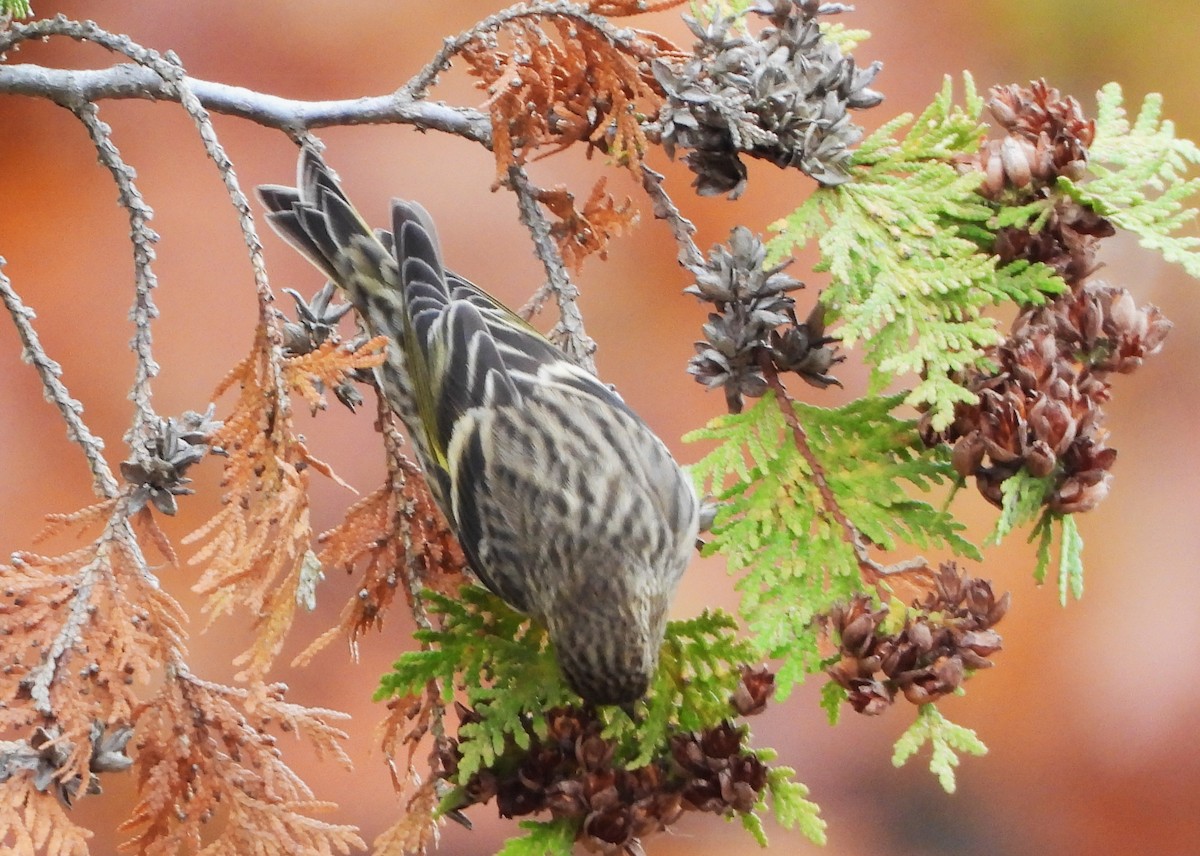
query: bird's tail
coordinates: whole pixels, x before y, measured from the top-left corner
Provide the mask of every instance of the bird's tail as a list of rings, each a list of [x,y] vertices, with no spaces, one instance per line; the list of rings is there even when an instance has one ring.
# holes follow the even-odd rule
[[[266,185],[257,188],[273,230],[339,286],[373,334],[386,336],[391,341],[387,361],[377,372],[392,408],[399,414],[416,440],[427,471],[443,466],[443,444],[435,435],[437,397],[434,374],[426,344],[428,328],[450,300],[435,227],[427,211],[416,203],[392,200],[393,233],[372,230],[346,197],[334,174],[313,149],[305,147],[300,154],[297,187]]]
[[[297,187],[261,185],[257,192],[267,211],[267,220],[278,234],[346,292],[348,298],[364,317],[396,319],[403,314],[402,274],[395,253],[395,241],[390,233],[373,231],[355,209],[342,190],[335,175],[314,150],[306,147],[300,154]],[[417,250],[434,272],[434,281],[443,282],[443,273],[436,233],[430,217],[419,205],[395,200],[393,204],[393,216],[398,229],[406,222],[417,222],[429,241]]]

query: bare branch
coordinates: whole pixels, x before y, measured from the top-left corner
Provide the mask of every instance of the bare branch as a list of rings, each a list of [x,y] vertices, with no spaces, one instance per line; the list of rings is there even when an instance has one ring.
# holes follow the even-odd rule
[[[97,106],[91,102],[72,106],[72,111],[84,125],[95,146],[99,161],[111,172],[118,189],[118,201],[129,214],[135,273],[135,298],[130,314],[135,330],[131,345],[136,357],[135,376],[130,396],[135,406],[134,422],[126,436],[126,441],[137,456],[144,451],[142,442],[157,425],[158,419],[151,403],[150,381],[158,374],[159,367],[152,355],[150,323],[159,313],[152,300],[151,292],[158,284],[151,265],[156,256],[152,245],[158,241],[158,234],[147,225],[153,214],[134,182],[135,172],[123,160],[111,136],[111,128],[100,120]]]
[[[403,90],[387,95],[351,99],[316,101],[289,99],[240,87],[188,77],[183,80],[204,107],[219,114],[236,116],[292,135],[322,127],[368,124],[410,124],[422,130],[435,130],[450,133],[490,147],[491,125],[487,115],[471,108],[455,108],[441,103],[418,101]],[[118,100],[179,101],[178,92],[148,69],[127,63],[105,69],[79,70],[54,69],[28,64],[0,65],[0,93],[47,98],[61,104],[112,99]]]
[[[82,406],[78,400],[72,398],[61,380],[61,366],[47,355],[31,322],[35,315],[33,310],[24,305],[3,272],[5,260],[0,256],[0,296],[11,316],[23,345],[23,359],[33,365],[42,381],[45,399],[58,408],[66,424],[68,438],[82,448],[93,476],[93,486],[97,495],[107,498],[116,497],[119,487],[103,455],[103,441],[92,433],[82,419]]]
[[[579,290],[570,279],[551,234],[551,229],[537,201],[537,188],[533,186],[523,168],[514,164],[508,170],[508,183],[517,196],[520,220],[531,234],[536,252],[546,271],[547,281],[545,286],[557,299],[560,318],[549,336],[575,362],[595,374],[594,354],[597,344],[585,333],[582,316],[577,305]],[[538,295],[534,296],[534,304],[538,302]]]
[[[643,163],[641,167],[643,188],[652,201],[654,218],[666,220],[678,247],[677,260],[680,265],[689,271],[698,272],[706,267],[706,260],[692,238],[696,230],[693,223],[683,216],[663,186],[664,176]]]

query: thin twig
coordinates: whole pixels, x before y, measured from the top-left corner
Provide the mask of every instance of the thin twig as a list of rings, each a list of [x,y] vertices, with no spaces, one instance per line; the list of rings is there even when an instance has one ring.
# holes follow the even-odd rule
[[[306,129],[303,122],[288,121],[280,112],[293,116],[303,114],[305,102],[291,102],[243,89],[189,79],[177,57],[171,51],[164,55],[137,44],[127,36],[110,33],[90,21],[78,22],[61,15],[26,25],[14,25],[11,32],[0,34],[0,53],[22,41],[56,35],[91,42],[133,60],[138,66],[120,65],[101,71],[73,71],[25,65],[0,65],[0,93],[24,94],[49,98],[79,114],[90,103],[103,98],[146,98],[152,100],[172,100],[181,104],[197,126],[206,152],[218,167],[237,214],[250,255],[261,303],[271,301],[261,249],[253,223],[248,199],[240,189],[232,165],[218,141],[202,95],[198,91],[207,91],[216,103],[233,114],[255,119],[255,113],[271,117],[263,123],[299,135]],[[274,322],[273,316],[263,307],[262,312]]]
[[[792,433],[795,446],[807,464],[812,480],[817,487],[825,510],[843,532],[845,540],[853,548],[859,569],[866,583],[877,587],[886,579],[909,575],[932,578],[933,572],[925,558],[919,557],[889,566],[879,563],[871,557],[862,535],[846,515],[829,484],[824,468],[809,444],[807,434],[796,415],[791,398],[774,368],[765,358],[762,367],[764,376],[774,393],[775,400]]]
[[[103,455],[103,441],[92,433],[82,419],[83,408],[79,401],[72,398],[61,380],[62,367],[47,355],[31,322],[36,314],[22,302],[3,271],[5,260],[0,256],[0,296],[12,318],[23,346],[23,359],[34,366],[42,382],[44,397],[58,408],[66,424],[68,439],[81,447],[93,476],[93,487],[96,494],[105,498],[114,498],[120,489]]]
[[[695,273],[706,267],[706,261],[693,239],[696,229],[693,223],[683,216],[666,191],[663,185],[664,176],[649,167],[643,162],[641,166],[643,188],[652,201],[654,218],[666,220],[677,245],[677,261],[684,268]]]
[[[89,22],[83,22],[83,37],[124,55],[152,71],[171,88],[180,104],[194,122],[206,152],[217,168],[237,216],[244,243],[247,248],[255,282],[260,316],[259,323],[264,327],[270,346],[269,370],[276,404],[283,416],[273,423],[280,427],[286,424],[290,404],[282,369],[282,328],[278,317],[271,309],[274,299],[269,283],[261,241],[257,233],[249,200],[242,191],[231,161],[219,141],[209,114],[191,87],[181,62],[172,51],[164,55],[136,44],[128,37],[109,34]]]
[[[179,96],[179,102],[195,123],[206,152],[217,168],[237,216],[240,230],[247,248],[255,282],[259,313],[259,324],[264,329],[269,346],[268,353],[268,367],[277,415],[273,422],[277,431],[283,431],[288,422],[291,407],[282,365],[282,321],[272,309],[274,296],[269,284],[262,244],[257,232],[249,200],[242,191],[231,161],[219,141],[209,114],[190,86],[182,65],[173,52],[161,57],[152,53],[145,60],[161,76],[173,84]]]
[[[393,412],[378,386],[375,391],[377,404],[377,428],[384,439],[389,483],[397,502],[397,519],[393,521],[393,530],[404,533],[404,542],[401,548],[405,564],[403,577],[414,622],[420,629],[428,631],[434,629],[424,602],[422,582],[414,549],[411,540],[411,509],[403,501],[405,480],[411,476],[422,477],[417,473],[410,471],[411,464],[402,452],[404,438],[396,427]],[[445,710],[440,683],[434,680],[426,689],[430,705],[430,731],[434,737],[429,762],[432,770],[446,743]]]
[[[553,292],[548,283],[543,283],[537,290],[517,312],[520,317],[527,321],[540,314]]]
[[[508,184],[517,196],[520,220],[532,236],[536,254],[542,262],[547,275],[546,285],[557,300],[560,318],[550,336],[574,362],[595,374],[594,354],[597,345],[585,332],[582,315],[577,304],[579,290],[571,281],[557,247],[551,235],[551,230],[537,199],[537,190],[522,167],[514,163],[508,170]]]
[[[431,630],[432,626],[422,596],[422,582],[411,539],[411,528],[408,518],[412,511],[403,500],[405,483],[412,473],[408,467],[410,463],[401,450],[405,441],[395,424],[392,410],[381,390],[376,386],[377,418],[376,427],[383,438],[389,486],[397,499],[396,508],[396,518],[392,522],[393,531],[404,533],[404,541],[401,545],[401,553],[404,557],[405,563],[403,578],[414,621],[422,630]]]
[[[136,356],[135,376],[130,395],[135,407],[134,421],[125,439],[136,457],[144,452],[144,443],[157,429],[159,421],[151,402],[151,381],[160,371],[152,353],[151,322],[159,314],[150,294],[158,284],[152,265],[156,255],[153,246],[158,240],[158,234],[147,225],[154,215],[134,182],[135,172],[123,160],[111,137],[111,128],[99,119],[98,106],[90,102],[70,107],[84,125],[95,146],[99,161],[111,172],[118,189],[118,201],[128,213],[130,222],[130,239],[133,246],[135,295],[130,314],[135,328],[131,346]]]

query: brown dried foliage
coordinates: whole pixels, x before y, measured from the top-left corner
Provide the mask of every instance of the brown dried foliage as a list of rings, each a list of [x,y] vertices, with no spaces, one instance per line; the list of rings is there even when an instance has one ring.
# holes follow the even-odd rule
[[[349,760],[338,743],[347,736],[330,722],[346,715],[323,709],[308,709],[284,702],[282,685],[235,689],[203,681],[181,668],[170,670],[160,693],[137,713],[137,774],[142,797],[131,818],[120,828],[134,834],[121,848],[150,856],[200,852],[202,832],[219,811],[227,815],[216,838],[204,845],[204,853],[235,855],[263,851],[263,836],[270,836],[282,852],[313,854],[344,854],[364,845],[353,827],[320,822],[310,815],[334,808],[332,803],[315,800],[309,788],[283,763],[267,726],[273,723],[307,738],[322,756],[330,756],[349,767]]]
[[[682,5],[689,0],[590,0],[585,4],[590,12],[611,17],[630,16],[668,10]]]
[[[440,822],[433,819],[439,800],[436,787],[438,780],[431,778],[420,785],[409,800],[398,821],[378,836],[372,843],[372,856],[406,856],[425,853],[438,842]]]
[[[348,637],[352,656],[357,657],[359,638],[371,629],[382,629],[384,615],[399,585],[403,587],[410,611],[414,609],[415,590],[422,585],[449,594],[464,582],[465,557],[425,484],[423,472],[401,452],[402,439],[394,426],[386,403],[380,398],[377,428],[383,436],[389,475],[384,485],[348,508],[342,523],[318,536],[321,567],[351,574],[362,565],[361,583],[342,610],[338,624],[320,636],[293,662],[303,666],[340,634]]]
[[[0,661],[0,730],[26,735],[36,726],[54,727],[63,744],[73,748],[57,774],[61,782],[77,777],[88,780],[91,755],[90,731],[96,722],[112,725],[129,723],[139,702],[134,686],[147,683],[158,666],[183,652],[185,614],[147,571],[139,543],[125,513],[124,497],[84,508],[73,515],[59,515],[51,524],[58,527],[95,523],[108,513],[102,533],[87,546],[54,556],[17,552],[11,565],[0,566],[4,582],[0,606]]]
[[[0,841],[17,853],[83,854],[88,834],[70,823],[58,803],[99,791],[97,774],[125,769],[124,738],[97,745],[96,736],[135,730],[141,801],[125,828],[135,833],[125,848],[142,853],[198,853],[202,829],[220,813],[223,820],[215,840],[204,841],[205,853],[260,852],[265,838],[281,853],[343,853],[363,845],[353,828],[319,822],[309,815],[326,808],[286,766],[267,731],[268,723],[305,737],[322,755],[350,763],[338,742],[347,736],[331,723],[342,714],[285,703],[281,686],[265,686],[259,679],[277,651],[294,609],[297,582],[308,555],[307,468],[329,473],[292,433],[286,390],[291,388],[312,404],[323,385],[339,384],[349,372],[378,363],[384,343],[375,340],[355,350],[324,348],[285,363],[263,327],[251,355],[236,367],[217,394],[237,383],[240,392],[230,417],[206,441],[225,450],[226,506],[191,539],[208,538],[193,561],[208,562],[199,584],[216,615],[240,601],[250,603],[258,619],[256,645],[242,657],[251,686],[238,690],[198,680],[185,667],[185,614],[149,569],[142,545],[151,545],[174,565],[176,553],[147,505],[133,503],[138,486],[130,483],[117,495],[70,514],[52,514],[38,540],[101,525],[101,533],[83,547],[52,556],[20,551],[2,570],[0,653],[0,729],[26,739],[9,742],[0,807]],[[156,696],[144,704],[137,690],[163,674],[167,676]]]
[[[463,584],[466,559],[428,490],[420,469],[401,452],[403,442],[386,403],[380,396],[377,429],[383,435],[388,465],[388,482],[350,508],[341,524],[319,536],[322,566],[351,573],[362,564],[362,582],[342,610],[339,623],[315,640],[295,661],[303,665],[342,633],[348,637],[353,657],[357,655],[357,640],[370,629],[380,629],[398,587],[403,588],[410,612],[419,617],[421,612],[417,597],[421,586],[452,594]],[[419,746],[432,731],[436,737],[430,756],[435,764],[441,738],[442,701],[437,687],[431,684],[419,698],[395,699],[388,706],[389,712],[378,728],[380,744],[392,772],[393,786],[402,799],[412,785],[398,820],[375,840],[373,850],[381,856],[423,852],[436,841],[439,823],[433,815],[438,802],[434,778],[422,782],[415,761]]]
[[[595,254],[606,260],[609,241],[629,231],[637,223],[638,213],[628,197],[620,204],[606,191],[607,177],[600,177],[581,211],[575,207],[575,196],[560,184],[553,189],[537,191],[537,199],[558,219],[551,227],[551,234],[567,267],[577,273],[585,260],[589,255]]]
[[[306,353],[287,357],[283,364],[284,377],[290,389],[304,398],[314,413],[326,407],[324,389],[335,388],[344,381],[351,372],[376,367],[384,361],[388,337],[378,336],[355,348],[350,348],[346,343],[334,338],[327,339],[313,350]]]
[[[294,616],[297,591],[314,560],[310,549],[313,533],[309,516],[308,492],[310,468],[337,480],[330,468],[312,455],[293,429],[289,404],[282,386],[294,388],[311,403],[322,399],[315,381],[334,387],[353,371],[382,361],[381,342],[377,339],[354,351],[323,346],[309,354],[293,357],[277,365],[267,328],[261,325],[252,352],[220,383],[214,398],[237,385],[238,396],[231,414],[210,440],[226,452],[222,485],[226,490],[221,511],[185,538],[185,543],[205,543],[188,562],[205,568],[194,588],[208,597],[205,609],[215,618],[244,605],[254,617],[255,641],[235,662],[245,668],[238,679],[261,680],[279,652]]]
[[[382,833],[373,843],[374,853],[378,856],[424,853],[430,845],[436,843],[442,820],[434,814],[440,802],[437,785],[445,777],[441,766],[443,756],[449,745],[443,730],[443,705],[438,687],[432,682],[420,696],[393,699],[388,705],[388,714],[377,730],[381,747],[389,765],[395,790],[402,798],[410,787],[416,786],[404,801],[404,810],[396,823]],[[416,754],[426,737],[432,733],[434,737],[429,752],[429,775],[423,781],[415,762]],[[396,761],[401,754],[405,755],[402,774]]]
[[[620,40],[584,16],[531,16],[507,21],[498,32],[484,32],[464,46],[460,53],[478,86],[489,94],[485,105],[491,113],[498,183],[503,181],[510,166],[523,162],[533,152],[548,146],[547,155],[579,143],[600,151],[636,171],[647,143],[639,116],[657,114],[662,94],[650,70],[650,59],[676,49],[658,36],[626,30]],[[608,3],[596,5],[625,8],[620,14],[635,14],[634,3]]]
[[[0,842],[10,842],[5,852],[18,856],[30,856],[40,853],[50,856],[85,856],[89,853],[88,842],[93,833],[74,824],[58,801],[35,788],[31,777],[24,776],[8,779],[0,789]]]

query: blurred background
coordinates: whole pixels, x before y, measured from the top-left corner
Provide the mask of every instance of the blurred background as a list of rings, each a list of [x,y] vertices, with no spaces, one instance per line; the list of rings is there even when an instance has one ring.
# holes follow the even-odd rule
[[[1087,596],[1062,610],[1052,586],[1040,589],[1030,580],[1031,552],[1018,538],[989,554],[979,573],[1015,595],[997,668],[970,681],[967,695],[941,705],[950,718],[977,730],[991,754],[962,763],[957,794],[943,794],[919,757],[898,771],[889,764],[892,743],[915,713],[903,702],[877,720],[849,713],[832,729],[817,706],[818,678],[754,721],[757,744],[777,747],[823,809],[830,840],[824,851],[783,830],[770,832],[778,853],[1008,856],[1012,854],[1192,854],[1200,852],[1200,514],[1200,401],[1197,284],[1124,235],[1105,242],[1103,276],[1158,305],[1176,325],[1164,352],[1131,377],[1118,377],[1107,424],[1120,455],[1111,497],[1079,523],[1086,542]],[[1043,76],[1092,110],[1097,88],[1116,79],[1136,106],[1147,91],[1160,91],[1181,135],[1200,139],[1200,5],[1192,1],[927,0],[917,5],[864,0],[845,22],[875,35],[855,52],[861,63],[882,59],[885,104],[860,116],[868,128],[927,104],[946,75],[970,69],[981,88]],[[67,112],[41,100],[0,97],[0,249],[14,287],[36,311],[43,342],[117,463],[129,418],[131,262],[127,220],[82,128]],[[152,48],[176,50],[191,75],[293,98],[328,99],[388,93],[404,82],[452,35],[503,6],[497,2],[215,0],[165,3],[34,1],[38,14],[89,18]],[[164,416],[206,407],[214,386],[250,346],[255,313],[251,270],[221,183],[186,117],[175,104],[107,102],[100,107],[156,216],[159,243],[156,406]],[[609,188],[632,195],[644,214],[637,233],[614,244],[607,263],[590,261],[578,279],[588,331],[599,341],[599,369],[687,462],[699,454],[675,439],[722,410],[721,395],[708,395],[683,372],[705,310],[679,291],[687,284],[665,226],[653,220],[632,182],[614,171]],[[542,279],[509,193],[492,193],[492,155],[461,140],[401,127],[358,127],[323,131],[329,159],[367,219],[383,224],[390,195],[416,197],[433,211],[450,264],[512,304],[521,305]],[[390,824],[398,809],[372,731],[384,711],[369,700],[378,677],[406,643],[411,627],[397,610],[382,634],[365,638],[359,663],[337,642],[304,670],[287,661],[335,619],[355,580],[328,578],[315,613],[300,616],[276,673],[291,686],[290,701],[350,711],[354,772],[316,762],[299,742],[280,745],[319,798],[342,803],[330,820],[358,824],[368,840]],[[45,513],[75,510],[91,500],[88,473],[27,365],[11,325],[0,319],[0,553],[27,548]],[[706,250],[741,222],[760,232],[812,190],[806,178],[753,162],[748,192],[737,202],[693,197],[687,171],[654,153],[650,164],[667,172],[669,191],[699,226],[698,243]],[[298,417],[312,449],[362,492],[375,488],[383,472],[369,412],[354,417],[336,405],[315,419]],[[296,149],[282,134],[219,115],[215,123],[244,187],[292,181]],[[224,619],[206,633],[192,585],[194,568],[162,569],[165,584],[193,614],[193,666],[203,678],[231,680],[230,660],[248,644],[244,618]],[[729,854],[756,850],[738,825],[694,815],[647,844],[650,854]],[[103,798],[82,800],[74,817],[96,830],[93,853],[112,853],[121,837],[112,831],[134,800],[131,784],[109,776]],[[685,618],[710,605],[733,606],[730,582],[717,562],[697,562],[684,581],[674,614]],[[476,808],[476,831],[446,828],[442,853],[490,854],[516,829]],[[23,47],[7,60],[89,69],[111,62],[99,48],[60,41]],[[585,194],[604,165],[570,153],[533,164],[534,180]],[[217,467],[206,464],[168,532],[178,539],[218,508]],[[313,293],[319,277],[273,235],[265,237],[273,285]],[[313,509],[318,530],[334,526],[354,496],[318,480]],[[862,392],[863,376],[852,355],[840,372],[846,391],[796,390],[808,401],[832,405]],[[451,104],[478,105],[483,96],[458,72],[433,93]],[[992,509],[966,490],[959,507],[980,539],[990,528]],[[676,13],[662,13],[633,22],[691,43]],[[807,258],[791,272],[820,288]]]

